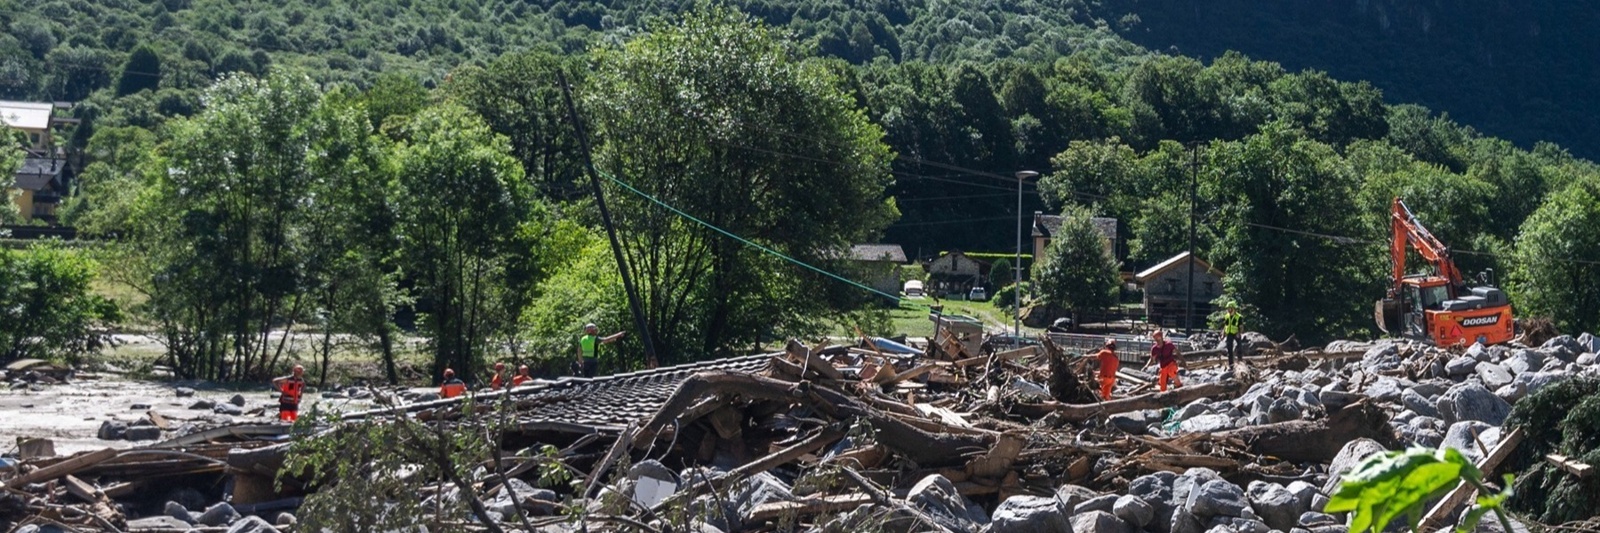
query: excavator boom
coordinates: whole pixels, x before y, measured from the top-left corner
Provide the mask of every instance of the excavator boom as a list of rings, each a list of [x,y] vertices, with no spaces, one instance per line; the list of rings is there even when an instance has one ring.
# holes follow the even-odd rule
[[[1375,317],[1381,330],[1392,335],[1426,339],[1440,346],[1474,343],[1495,344],[1510,341],[1514,332],[1511,309],[1502,291],[1490,286],[1467,288],[1465,279],[1451,257],[1449,248],[1426,228],[1400,197],[1395,197],[1391,207],[1391,257],[1393,268],[1388,296],[1376,303]],[[1407,248],[1414,248],[1437,272],[1432,276],[1406,276]]]

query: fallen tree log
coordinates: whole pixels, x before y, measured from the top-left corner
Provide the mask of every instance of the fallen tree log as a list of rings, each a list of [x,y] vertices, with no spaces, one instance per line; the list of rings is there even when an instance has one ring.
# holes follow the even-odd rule
[[[1427,531],[1442,528],[1453,522],[1458,510],[1467,503],[1471,501],[1476,489],[1464,480],[1435,505],[1424,517],[1420,524],[1420,531]],[[1526,436],[1520,427],[1507,435],[1490,451],[1474,465],[1487,477],[1499,467],[1515,450]]]
[[[1391,449],[1400,446],[1388,422],[1389,417],[1381,408],[1364,400],[1339,410],[1323,420],[1300,420],[1249,427],[1217,433],[1215,437],[1223,439],[1236,438],[1247,444],[1252,452],[1264,456],[1271,456],[1294,462],[1330,462],[1346,443],[1359,438],[1370,438]]]
[[[1245,385],[1237,381],[1229,380],[1221,382],[1184,387],[1167,392],[1159,392],[1094,404],[1069,404],[1057,402],[1045,402],[1038,404],[1020,404],[1016,406],[1017,412],[1026,416],[1042,416],[1050,412],[1058,413],[1062,419],[1073,422],[1082,422],[1093,418],[1128,412],[1177,406],[1202,398],[1236,395],[1245,389]]]
[[[686,379],[661,407],[642,427],[634,446],[643,446],[653,441],[656,435],[689,407],[701,398],[717,395],[729,395],[753,399],[807,404],[836,420],[865,419],[877,430],[877,440],[904,457],[923,465],[945,465],[962,461],[966,454],[988,451],[993,438],[985,435],[930,433],[877,409],[872,408],[856,398],[828,387],[807,383],[794,383],[748,374],[724,371],[698,373]]]

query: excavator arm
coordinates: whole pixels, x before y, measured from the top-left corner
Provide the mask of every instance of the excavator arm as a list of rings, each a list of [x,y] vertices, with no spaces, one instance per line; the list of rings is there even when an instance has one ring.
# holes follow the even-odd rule
[[[1464,279],[1450,255],[1449,249],[1426,229],[1399,196],[1393,200],[1391,214],[1391,224],[1392,228],[1391,255],[1393,270],[1391,281],[1391,295],[1398,293],[1405,275],[1406,263],[1406,253],[1408,245],[1415,248],[1422,257],[1435,267],[1439,275],[1449,281],[1452,288],[1463,286]]]

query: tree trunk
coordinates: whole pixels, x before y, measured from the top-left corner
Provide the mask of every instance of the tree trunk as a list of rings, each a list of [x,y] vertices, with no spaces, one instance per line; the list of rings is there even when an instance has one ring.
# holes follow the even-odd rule
[[[1381,408],[1366,401],[1362,401],[1335,412],[1326,419],[1313,421],[1300,420],[1257,426],[1222,432],[1215,436],[1222,438],[1238,438],[1249,445],[1252,452],[1264,456],[1271,456],[1294,462],[1330,462],[1346,443],[1359,438],[1370,438],[1393,450],[1399,445],[1389,424],[1389,418]]]
[[[1064,420],[1075,422],[1082,422],[1093,418],[1128,412],[1177,406],[1202,398],[1221,396],[1233,396],[1244,390],[1245,386],[1239,382],[1230,380],[1218,383],[1213,383],[1184,387],[1168,392],[1153,393],[1095,404],[1069,404],[1057,402],[1046,402],[1039,404],[1020,404],[1014,407],[1015,411],[1026,416],[1042,416],[1052,411],[1059,413]]]

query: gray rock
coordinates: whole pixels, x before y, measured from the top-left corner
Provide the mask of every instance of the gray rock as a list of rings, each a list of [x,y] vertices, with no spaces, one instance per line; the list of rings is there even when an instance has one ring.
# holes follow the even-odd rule
[[[1487,347],[1480,343],[1475,343],[1467,348],[1464,355],[1478,361],[1490,361],[1494,360],[1494,356]]]
[[[1087,500],[1071,508],[1073,514],[1086,513],[1096,511],[1103,511],[1108,512],[1112,511],[1114,505],[1119,496],[1112,494],[1099,496]]]
[[[1179,431],[1197,433],[1208,433],[1221,431],[1233,428],[1233,419],[1227,415],[1223,414],[1207,414],[1205,415],[1200,415],[1182,422],[1179,426]]]
[[[296,516],[289,512],[281,512],[275,517],[274,524],[279,527],[289,527],[295,525],[298,521]]]
[[[1039,532],[1072,531],[1072,525],[1068,519],[1067,515],[1054,498],[1023,495],[1009,497],[999,505],[994,512],[990,524],[990,530],[997,532]]]
[[[972,509],[975,505],[960,494],[954,485],[942,475],[934,474],[925,477],[912,487],[907,497],[909,503],[930,515],[944,527],[960,530],[973,530],[987,520],[986,516],[974,516]]]
[[[246,399],[241,394],[235,394],[229,401],[231,404],[242,407],[246,405]]]
[[[1511,405],[1477,383],[1467,382],[1453,387],[1442,396],[1437,405],[1444,420],[1451,423],[1463,420],[1477,420],[1487,422],[1493,425],[1501,425],[1511,410]],[[1536,374],[1523,374],[1531,376]]]
[[[1402,394],[1401,401],[1405,407],[1418,415],[1434,417],[1438,417],[1439,413],[1436,407],[1436,402],[1430,400],[1421,394],[1417,393],[1414,388],[1405,390]]]
[[[196,523],[214,527],[224,526],[230,524],[242,516],[228,503],[224,502],[213,505],[195,518]]]
[[[1339,520],[1330,515],[1319,512],[1309,511],[1301,514],[1298,518],[1298,525],[1309,528],[1320,526],[1335,525],[1339,523]]]
[[[1541,369],[1544,363],[1544,358],[1542,354],[1538,352],[1530,350],[1516,350],[1505,360],[1505,367],[1512,372],[1516,374],[1520,374]]]
[[[1206,531],[1205,525],[1192,513],[1179,511],[1172,514],[1167,531],[1170,533],[1202,533]]]
[[[1541,350],[1544,350],[1547,355],[1553,355],[1565,361],[1571,362],[1578,354],[1590,351],[1589,347],[1585,346],[1569,335],[1561,335],[1549,340],[1541,346]]]
[[[1579,356],[1575,359],[1575,363],[1581,366],[1592,366],[1599,362],[1600,362],[1600,353],[1586,353]]]
[[[161,431],[159,427],[151,426],[141,426],[137,427],[130,427],[125,431],[124,438],[131,441],[154,440],[161,438]]]
[[[1476,368],[1476,372],[1485,387],[1489,389],[1496,389],[1510,383],[1514,376],[1509,370],[1502,366],[1494,363],[1484,362],[1480,362]]]
[[[1441,446],[1457,449],[1469,459],[1475,463],[1482,458],[1484,454],[1478,444],[1481,440],[1483,445],[1491,448],[1499,442],[1501,433],[1499,428],[1484,422],[1472,420],[1466,420],[1452,424],[1443,439]]]
[[[1210,400],[1202,398],[1191,402],[1176,412],[1174,416],[1174,420],[1187,420],[1211,412],[1211,405]]]
[[[1241,533],[1270,533],[1275,530],[1264,522],[1258,519],[1242,518],[1234,518],[1229,521],[1228,525],[1234,531]]]
[[[1370,439],[1363,438],[1348,442],[1330,463],[1328,471],[1329,478],[1322,491],[1325,494],[1332,494],[1339,483],[1339,476],[1349,472],[1356,464],[1373,454],[1389,451],[1379,443]]]
[[[428,392],[417,395],[414,401],[416,403],[435,401],[440,399],[439,393],[435,392]]]
[[[227,531],[227,533],[279,533],[279,530],[264,520],[256,516],[249,516],[235,522]]]
[[[559,501],[559,496],[553,491],[548,489],[536,488],[517,478],[508,478],[506,487],[499,491],[494,498],[486,503],[486,507],[491,511],[499,514],[504,517],[514,517],[519,507],[525,511],[537,514],[547,514],[554,510],[554,506],[538,502],[550,502]]]
[[[1068,484],[1060,487],[1056,490],[1055,496],[1065,510],[1073,509],[1082,503],[1100,496],[1101,495],[1097,492],[1082,486]]]
[[[1470,357],[1461,356],[1452,359],[1446,363],[1446,372],[1449,376],[1458,378],[1472,374],[1476,366],[1480,361]]]
[[[1349,529],[1346,525],[1338,524],[1333,525],[1317,526],[1318,527],[1309,528],[1310,533],[1349,533]]]
[[[1138,496],[1124,495],[1117,498],[1112,510],[1112,514],[1138,529],[1142,529],[1154,520],[1156,513],[1155,507]]]
[[[1442,419],[1419,415],[1408,422],[1410,426],[1417,429],[1443,429],[1448,426]]]
[[[1310,510],[1311,503],[1315,496],[1319,494],[1316,486],[1304,481],[1296,481],[1291,483],[1287,486],[1287,490],[1295,495],[1297,512],[1302,514]]]
[[[216,404],[214,401],[206,399],[199,399],[189,406],[189,409],[196,410],[212,410]]]
[[[1201,485],[1198,490],[1191,493],[1188,499],[1188,508],[1199,517],[1208,518],[1216,516],[1240,517],[1245,509],[1249,507],[1243,491],[1238,486],[1224,480],[1213,480]]]
[[[1250,497],[1251,506],[1255,513],[1270,527],[1281,531],[1294,527],[1299,514],[1299,505],[1295,495],[1285,487],[1276,483],[1261,484],[1259,491],[1253,482]]]
[[[240,406],[229,403],[217,403],[212,408],[215,413],[233,416],[238,416],[243,414],[243,410]]]
[[[1298,420],[1302,417],[1303,409],[1301,405],[1292,399],[1285,397],[1281,397],[1274,401],[1267,412],[1267,418],[1270,423],[1277,423]]]
[[[186,531],[191,528],[191,524],[185,521],[169,516],[154,516],[150,517],[142,518],[127,521],[127,526],[129,530],[141,531],[160,531],[164,530],[173,531]],[[18,528],[18,532],[23,531]]]
[[[1566,378],[1571,374],[1564,372],[1530,372],[1517,376],[1515,383],[1521,384],[1524,388],[1527,394],[1531,394],[1548,385]]]
[[[1108,417],[1108,422],[1114,427],[1126,433],[1137,435],[1141,435],[1149,433],[1149,423],[1141,412],[1136,412],[1132,413],[1121,413],[1112,415]]]
[[[1380,344],[1366,351],[1361,359],[1361,367],[1371,373],[1376,373],[1388,370],[1394,370],[1400,368],[1403,364],[1400,359],[1398,346],[1392,344]]]
[[[130,406],[130,410],[139,411],[148,410],[152,408],[152,404],[135,403]]]
[[[1312,501],[1311,510],[1320,512],[1326,509],[1326,507],[1330,500],[1328,496],[1321,493],[1314,496]]]
[[[97,437],[102,440],[118,440],[124,438],[128,430],[128,425],[122,422],[113,420],[107,420],[102,423],[97,432]]]
[[[1398,402],[1401,394],[1407,389],[1415,386],[1415,383],[1405,380],[1388,377],[1380,377],[1364,391],[1367,396],[1379,401],[1386,402]]]
[[[1362,399],[1362,395],[1344,391],[1332,390],[1324,389],[1318,393],[1318,398],[1327,409],[1333,410],[1340,409]]]
[[[1454,383],[1447,380],[1434,380],[1418,383],[1411,387],[1414,392],[1425,397],[1430,398],[1440,395],[1447,391]]]
[[[1594,353],[1600,353],[1600,338],[1590,333],[1586,332],[1579,335],[1575,340],[1583,352]]]
[[[1199,491],[1200,487],[1209,481],[1219,481],[1223,479],[1216,471],[1201,467],[1187,470],[1184,474],[1174,479],[1173,484],[1173,500],[1175,506],[1186,507],[1190,505],[1192,494]]]
[[[194,523],[195,516],[181,503],[174,501],[168,501],[163,508],[163,514],[168,517],[182,521],[186,524],[190,524]]]
[[[1129,495],[1137,497],[1154,507],[1155,514],[1151,523],[1146,526],[1159,533],[1168,533],[1172,524],[1172,518],[1176,510],[1178,502],[1174,498],[1174,485],[1178,475],[1163,471],[1135,478],[1130,483],[1127,491]]]
[[[1508,402],[1513,404],[1527,394],[1527,386],[1521,383],[1513,382],[1495,390],[1495,395]]]
[[[1076,513],[1071,518],[1071,531],[1075,533],[1130,533],[1134,530],[1122,520],[1108,512],[1097,510],[1083,513]]]

